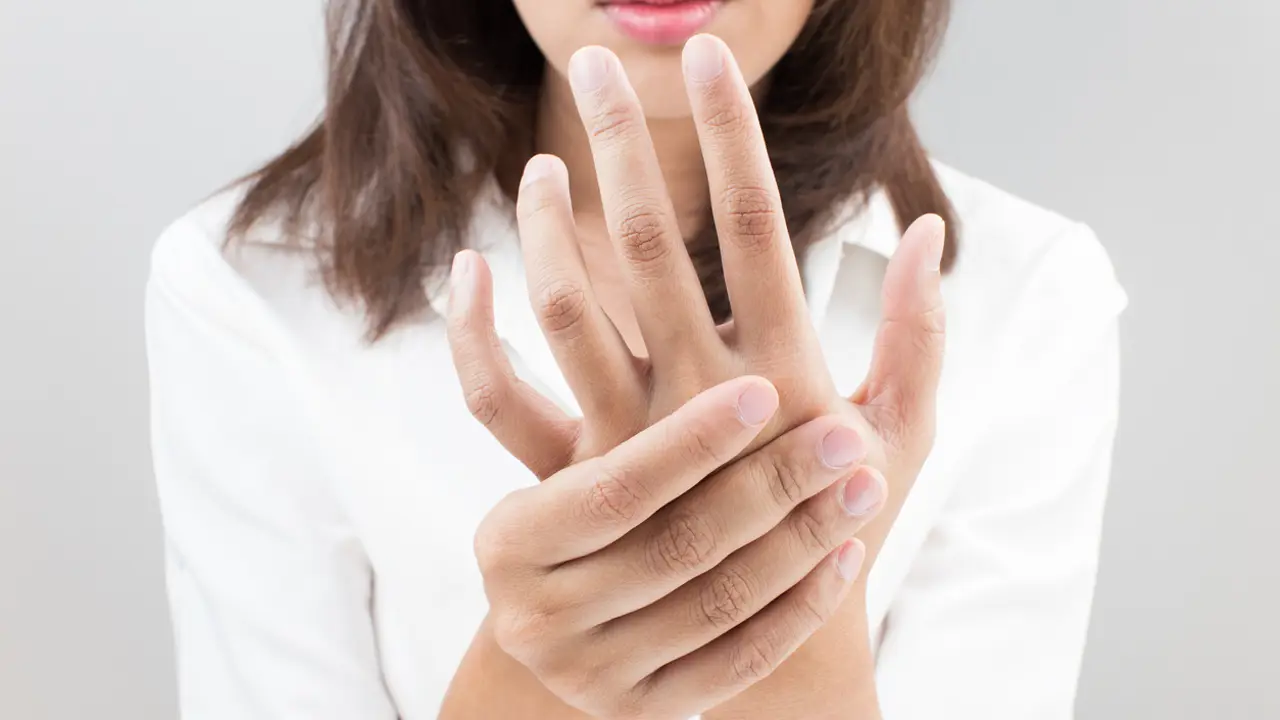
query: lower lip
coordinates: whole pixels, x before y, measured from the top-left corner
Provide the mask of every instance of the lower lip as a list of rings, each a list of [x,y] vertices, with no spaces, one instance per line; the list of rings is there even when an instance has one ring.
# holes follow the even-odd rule
[[[604,8],[606,15],[623,34],[635,40],[649,44],[670,45],[682,44],[711,23],[721,6],[724,0],[684,0],[675,2],[631,2],[610,4]]]

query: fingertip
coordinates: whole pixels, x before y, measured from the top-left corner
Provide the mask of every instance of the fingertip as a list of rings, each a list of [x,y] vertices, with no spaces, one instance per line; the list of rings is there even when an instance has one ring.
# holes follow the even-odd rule
[[[908,228],[907,235],[916,234],[923,245],[921,263],[924,270],[931,272],[939,272],[941,265],[946,236],[946,222],[940,215],[929,213],[920,217]]]
[[[569,61],[568,72],[570,83],[574,91],[580,93],[588,93],[596,91],[603,87],[609,78],[613,67],[614,54],[603,46],[587,45],[574,52]]]
[[[520,188],[523,189],[539,181],[548,180],[556,184],[558,188],[568,189],[568,182],[567,169],[563,161],[557,156],[550,154],[539,154],[534,156],[527,162],[521,179]]]
[[[719,77],[724,72],[727,47],[717,37],[707,34],[698,34],[688,40],[683,48],[682,61],[686,77],[690,80],[700,83],[709,82]]]
[[[463,249],[455,254],[451,267],[449,283],[449,304],[448,315],[456,319],[462,319],[472,313],[477,302],[483,300],[482,293],[487,290],[488,268],[482,256],[473,249]]]
[[[474,293],[475,263],[475,251],[467,249],[463,249],[454,255],[450,275],[450,301],[449,305],[451,314],[456,315],[467,311]]]

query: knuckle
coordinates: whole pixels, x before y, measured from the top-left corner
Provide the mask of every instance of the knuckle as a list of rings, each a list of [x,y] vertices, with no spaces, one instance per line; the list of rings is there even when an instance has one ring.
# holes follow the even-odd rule
[[[644,704],[640,698],[633,692],[622,692],[611,696],[597,704],[597,716],[609,720],[639,720],[648,716]]]
[[[874,405],[873,422],[886,449],[899,453],[908,452],[921,452],[926,453],[932,450],[936,436],[936,419],[932,410],[922,411],[920,399],[913,393],[898,391],[888,401]]]
[[[920,313],[918,317],[921,338],[919,342],[928,344],[927,349],[932,350],[945,338],[947,324],[945,306],[939,303],[927,308]]]
[[[639,513],[644,503],[646,495],[641,486],[625,473],[602,472],[587,492],[584,510],[587,520],[597,526],[608,526],[630,523]]]
[[[833,615],[836,608],[833,595],[817,586],[798,596],[794,611],[800,620],[800,627],[808,629],[823,626]]]
[[[747,125],[748,112],[741,104],[733,102],[717,108],[704,118],[703,124],[708,131],[714,135],[721,136],[734,136],[741,133]]]
[[[533,609],[519,609],[497,613],[494,618],[493,635],[495,643],[505,652],[523,664],[532,667],[542,667],[545,663],[545,655],[542,651],[548,646],[552,631],[552,622],[549,614]]]
[[[555,212],[560,205],[560,200],[552,193],[552,184],[543,179],[534,182],[522,188],[517,197],[517,213],[525,219],[532,219],[537,218],[547,213]]]
[[[507,556],[505,547],[495,534],[482,526],[473,538],[473,551],[482,574],[487,574],[503,566]]]
[[[629,690],[619,695],[611,709],[613,714],[610,716],[615,720],[637,720],[652,717],[652,710],[651,705],[654,699],[651,695],[651,686],[646,681],[642,681]]]
[[[812,554],[824,553],[834,546],[833,530],[808,508],[803,507],[790,515],[790,525],[792,533],[802,547]]]
[[[623,209],[617,230],[618,239],[625,258],[630,264],[644,268],[662,265],[670,255],[672,248],[666,238],[662,213],[649,204],[636,204]]]
[[[465,401],[471,415],[485,427],[492,427],[498,419],[502,402],[502,394],[501,386],[486,376],[481,376],[465,391]]]
[[[715,441],[714,428],[708,423],[700,423],[695,425],[686,432],[681,433],[675,437],[675,445],[682,457],[688,464],[701,466],[709,462],[718,462],[723,454]]]
[[[781,211],[775,201],[773,193],[763,187],[749,186],[734,186],[725,190],[722,199],[726,217],[729,221],[730,237],[737,247],[746,252],[758,253],[768,250],[776,240],[781,222]]]
[[[763,453],[758,460],[751,465],[757,483],[767,487],[774,500],[780,507],[789,508],[796,506],[805,499],[805,484],[795,466],[786,458]]]
[[[519,497],[523,491],[516,491],[499,502],[481,522],[473,538],[473,551],[482,574],[488,575],[512,564],[519,557],[518,552],[521,546],[518,529],[520,525],[518,517],[513,516],[511,509],[521,506]]]
[[[672,516],[649,543],[647,555],[652,570],[661,575],[675,574],[682,575],[703,568],[716,551],[717,541],[714,533],[705,518],[700,515],[689,513],[679,513]]]
[[[734,648],[729,657],[729,671],[734,681],[741,684],[753,684],[768,676],[780,660],[777,644],[767,635],[746,638]]]
[[[559,336],[571,335],[581,332],[586,314],[587,300],[584,288],[576,283],[562,281],[550,285],[542,291],[539,303],[539,316],[547,332]]]
[[[742,570],[734,568],[716,570],[700,594],[699,605],[700,620],[716,629],[725,629],[738,625],[750,615],[751,599],[754,595],[753,583]]]
[[[588,125],[588,132],[591,140],[608,143],[626,139],[635,135],[640,127],[640,119],[637,113],[630,107],[623,105],[607,105],[593,114]]]

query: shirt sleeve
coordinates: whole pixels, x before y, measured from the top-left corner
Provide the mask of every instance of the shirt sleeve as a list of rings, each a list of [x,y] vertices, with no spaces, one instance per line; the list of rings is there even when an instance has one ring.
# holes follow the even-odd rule
[[[154,466],[164,526],[168,588],[176,646],[181,716],[187,720],[390,719],[397,716],[381,679],[370,607],[373,573],[331,490],[316,444],[276,350],[264,304],[225,261],[215,244],[194,224],[181,222],[166,232],[155,248],[145,301]]]
[[[1087,228],[1079,227],[1048,251],[1020,301],[993,377],[1000,387],[992,396],[1010,399],[972,451],[958,464],[953,493],[889,609],[877,661],[878,686],[885,720],[1070,720],[1095,582],[1104,505],[1118,415],[1119,375],[1118,316],[1126,301],[1102,249]]]

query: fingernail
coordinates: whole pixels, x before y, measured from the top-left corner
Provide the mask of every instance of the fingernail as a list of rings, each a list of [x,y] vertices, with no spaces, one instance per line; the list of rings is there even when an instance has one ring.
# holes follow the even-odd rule
[[[686,76],[690,79],[699,82],[705,82],[713,80],[723,72],[724,62],[719,42],[710,35],[695,35],[685,44],[683,59]]]
[[[738,412],[740,420],[747,426],[756,426],[761,425],[769,420],[777,409],[778,399],[771,386],[765,385],[752,385],[741,394],[738,399]]]
[[[837,570],[841,577],[847,581],[855,580],[860,575],[865,559],[865,546],[857,540],[852,540],[845,543],[838,552],[836,560]]]
[[[884,483],[877,472],[869,468],[862,468],[847,481],[841,496],[842,505],[848,514],[855,517],[865,516],[875,509],[883,502],[885,494]]]
[[[862,444],[858,435],[852,428],[842,426],[834,429],[826,434],[820,444],[820,456],[822,461],[828,468],[839,469],[851,466],[862,458]]]
[[[521,181],[522,188],[542,179],[558,179],[561,174],[562,165],[554,156],[546,155],[535,155],[526,165]]]
[[[609,76],[611,63],[607,51],[602,48],[591,46],[580,49],[574,53],[569,62],[569,77],[571,85],[576,92],[582,93],[595,91],[602,87]]]

